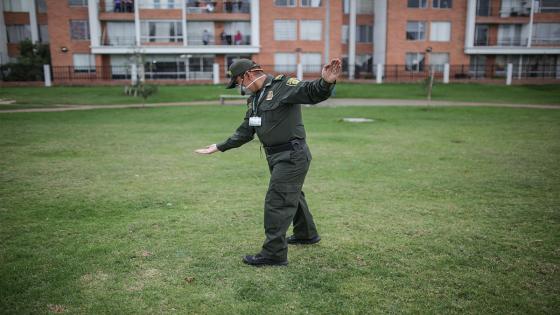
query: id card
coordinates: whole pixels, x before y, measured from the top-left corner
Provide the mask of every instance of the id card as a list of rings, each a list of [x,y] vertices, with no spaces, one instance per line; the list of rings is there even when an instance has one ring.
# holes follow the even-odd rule
[[[249,126],[254,126],[252,127],[261,126],[261,117],[250,117],[249,120]]]

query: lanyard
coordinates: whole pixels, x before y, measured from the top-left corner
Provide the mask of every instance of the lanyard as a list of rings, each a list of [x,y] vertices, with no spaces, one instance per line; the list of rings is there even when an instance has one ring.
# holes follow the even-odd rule
[[[256,97],[253,98],[252,107],[252,115],[256,115],[257,111],[257,109],[256,105],[259,104],[263,97],[266,90],[271,84],[271,82],[270,82],[264,87],[263,87],[261,92],[258,98]],[[255,101],[256,99],[256,103]]]

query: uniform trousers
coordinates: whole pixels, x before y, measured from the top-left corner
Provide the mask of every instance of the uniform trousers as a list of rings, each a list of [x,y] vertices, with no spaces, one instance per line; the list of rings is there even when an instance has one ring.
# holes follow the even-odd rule
[[[305,142],[297,142],[291,150],[266,155],[271,175],[264,206],[264,226],[266,238],[260,254],[265,257],[276,260],[286,260],[288,249],[286,232],[293,221],[293,231],[295,236],[300,239],[310,239],[317,236],[317,230],[312,215],[309,210],[302,187],[311,162],[311,154]]]

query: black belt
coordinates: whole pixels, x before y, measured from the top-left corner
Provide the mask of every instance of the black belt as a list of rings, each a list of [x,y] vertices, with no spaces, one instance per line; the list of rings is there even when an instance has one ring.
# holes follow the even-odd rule
[[[273,146],[265,146],[264,148],[267,155],[269,155],[281,152],[295,150],[293,149],[301,148],[305,144],[305,140],[300,139],[296,139],[287,143]]]

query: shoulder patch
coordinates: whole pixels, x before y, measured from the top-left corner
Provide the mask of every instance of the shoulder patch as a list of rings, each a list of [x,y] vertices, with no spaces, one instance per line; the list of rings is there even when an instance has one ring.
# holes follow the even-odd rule
[[[296,78],[289,78],[286,83],[286,85],[291,86],[295,86],[301,81]]]
[[[275,81],[279,80],[282,80],[284,76],[283,74],[281,74],[277,75],[274,79]]]

